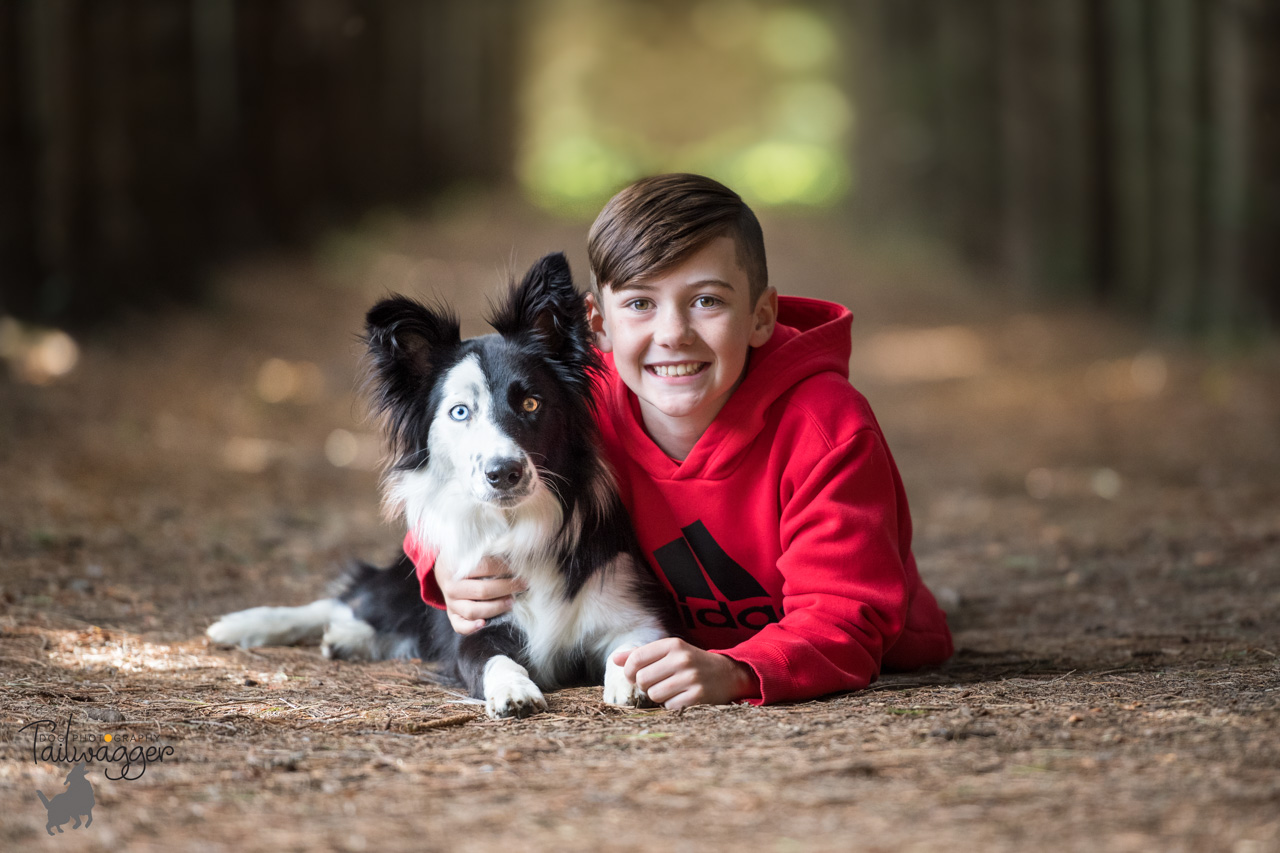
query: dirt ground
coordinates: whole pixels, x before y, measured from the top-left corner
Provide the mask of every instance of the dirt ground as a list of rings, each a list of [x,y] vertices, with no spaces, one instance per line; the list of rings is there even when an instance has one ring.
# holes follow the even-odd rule
[[[388,290],[447,296],[477,332],[487,292],[545,251],[565,248],[581,274],[585,226],[557,224],[499,199],[446,206],[415,220],[376,216],[301,257],[261,259],[227,271],[204,305],[126,320],[81,340],[76,370],[47,385],[0,377],[0,848],[88,850],[1026,850],[1280,851],[1280,352],[1274,344],[1226,347],[1160,338],[1113,317],[1078,308],[1032,311],[998,287],[961,279],[937,256],[887,241],[854,241],[833,220],[767,220],[773,278],[783,291],[842,300],[857,314],[852,377],[873,403],[909,488],[921,571],[947,608],[959,651],[944,668],[884,678],[867,691],[791,706],[638,711],[604,706],[589,688],[552,694],[549,714],[495,723],[415,662],[367,665],[326,662],[313,647],[243,651],[207,646],[201,632],[219,614],[249,605],[311,601],[348,558],[389,559],[401,530],[379,516],[375,440],[356,393],[362,311]],[[32,720],[53,720],[77,745],[173,748],[124,780],[118,764],[89,764],[97,801],[93,824],[50,839],[36,791],[61,792],[68,764],[33,759]]]

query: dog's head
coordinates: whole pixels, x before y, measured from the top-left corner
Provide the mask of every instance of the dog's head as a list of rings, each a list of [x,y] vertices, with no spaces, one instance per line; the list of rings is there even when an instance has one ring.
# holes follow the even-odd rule
[[[573,286],[567,261],[562,254],[551,254],[538,261],[489,318],[497,334],[461,341],[458,320],[452,313],[397,296],[372,307],[366,318],[366,339],[371,359],[374,407],[384,415],[394,471],[432,470],[442,482],[465,480],[475,500],[503,507],[516,507],[542,483],[564,500],[559,488],[576,455],[592,452],[587,445],[594,435],[589,406],[592,376],[601,366],[592,343],[583,299]]]

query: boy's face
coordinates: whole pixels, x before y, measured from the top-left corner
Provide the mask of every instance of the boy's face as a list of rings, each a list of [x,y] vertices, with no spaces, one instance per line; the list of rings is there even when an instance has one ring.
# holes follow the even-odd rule
[[[589,301],[598,348],[614,354],[615,365],[624,383],[637,395],[646,427],[662,447],[671,452],[659,435],[699,436],[710,424],[743,377],[749,349],[766,343],[773,333],[777,309],[777,291],[770,286],[752,305],[747,274],[738,264],[736,242],[729,236],[716,237],[677,266],[654,278],[611,287],[601,282],[599,306]]]

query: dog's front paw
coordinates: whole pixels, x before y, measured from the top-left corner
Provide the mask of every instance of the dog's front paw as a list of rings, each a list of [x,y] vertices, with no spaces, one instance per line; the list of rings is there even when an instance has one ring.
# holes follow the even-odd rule
[[[548,705],[540,689],[529,677],[526,669],[505,656],[496,656],[486,664],[484,678],[484,694],[488,716],[493,719],[516,717],[522,718],[547,709]]]
[[[616,679],[611,680],[606,678],[603,695],[604,702],[611,704],[635,707],[643,707],[652,705],[645,691],[641,687],[626,680],[624,676],[620,676]]]
[[[643,688],[628,680],[622,667],[617,666],[610,661],[606,665],[604,684],[603,699],[606,703],[625,706],[642,707],[652,704]]]
[[[523,718],[538,712],[547,710],[548,705],[544,696],[538,687],[530,680],[526,678],[521,681],[514,680],[497,688],[491,693],[486,693],[486,712],[491,719],[512,718]]]

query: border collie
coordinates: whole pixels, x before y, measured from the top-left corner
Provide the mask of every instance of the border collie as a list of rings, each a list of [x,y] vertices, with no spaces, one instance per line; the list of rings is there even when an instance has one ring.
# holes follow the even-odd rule
[[[501,556],[529,589],[515,597],[514,608],[467,637],[454,633],[445,613],[423,603],[413,563],[405,556],[386,570],[358,564],[340,581],[336,596],[301,607],[258,607],[224,616],[206,630],[212,641],[246,647],[321,640],[325,656],[344,659],[420,658],[441,663],[441,676],[465,685],[494,718],[526,715],[547,708],[542,691],[572,684],[603,682],[605,702],[638,706],[647,698],[608,658],[617,650],[633,648],[669,635],[669,603],[646,566],[610,470],[601,455],[593,416],[592,383],[602,366],[591,339],[585,307],[562,253],[539,260],[489,319],[496,333],[462,341],[456,315],[398,296],[377,303],[366,316],[374,410],[382,417],[390,455],[383,490],[388,513],[402,516],[419,540],[439,548],[434,571],[468,577],[486,555]]]

